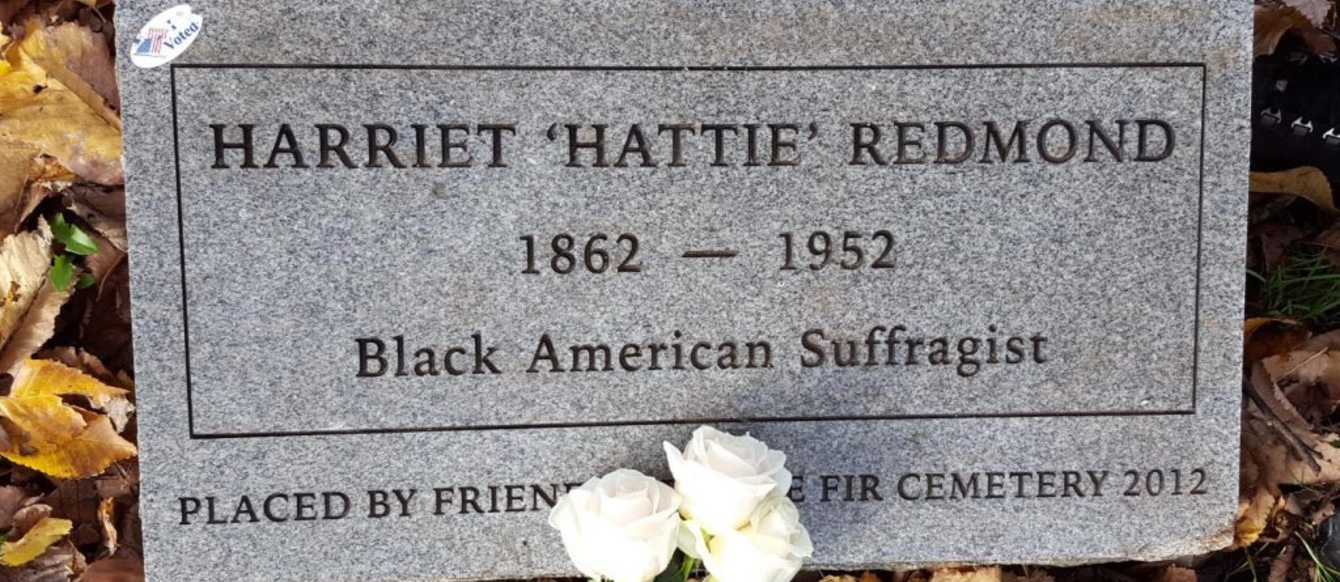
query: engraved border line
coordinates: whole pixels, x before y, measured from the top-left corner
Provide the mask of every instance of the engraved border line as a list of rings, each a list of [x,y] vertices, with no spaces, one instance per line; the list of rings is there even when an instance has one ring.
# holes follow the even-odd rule
[[[1204,62],[1122,62],[1104,63],[1067,63],[894,65],[698,66],[470,65],[350,64],[346,63],[276,64],[176,63],[169,64],[179,248],[182,291],[183,356],[186,385],[188,435],[191,440],[397,434],[431,432],[452,432],[710,424],[745,424],[774,423],[1031,418],[1080,418],[1196,415],[1197,409],[1201,320],[1200,314],[1205,175],[1204,170],[1208,88],[1208,69]],[[451,426],[224,433],[195,431],[193,385],[191,378],[187,280],[176,77],[176,69],[326,69],[359,70],[570,71],[723,72],[800,71],[959,70],[988,69],[1086,69],[1090,68],[1199,68],[1201,72],[1201,119],[1199,153],[1199,178],[1192,362],[1192,401],[1190,410],[1043,412],[946,414],[795,416],[531,423]]]

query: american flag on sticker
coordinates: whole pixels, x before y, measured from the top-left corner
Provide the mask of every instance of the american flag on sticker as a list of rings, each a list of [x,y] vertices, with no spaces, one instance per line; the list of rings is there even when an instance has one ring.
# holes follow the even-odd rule
[[[139,68],[153,68],[169,63],[186,51],[200,34],[203,23],[203,16],[195,13],[188,4],[179,4],[157,14],[142,26],[127,47],[132,63]]]
[[[140,55],[144,55],[155,56],[161,53],[163,42],[167,34],[167,29],[159,28],[152,28],[145,31],[145,35],[140,41],[135,50],[135,54]]]

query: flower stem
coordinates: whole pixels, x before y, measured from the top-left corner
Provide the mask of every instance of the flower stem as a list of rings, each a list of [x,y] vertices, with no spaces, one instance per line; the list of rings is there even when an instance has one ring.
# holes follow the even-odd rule
[[[683,560],[680,579],[687,581],[697,566],[697,559],[686,554]]]

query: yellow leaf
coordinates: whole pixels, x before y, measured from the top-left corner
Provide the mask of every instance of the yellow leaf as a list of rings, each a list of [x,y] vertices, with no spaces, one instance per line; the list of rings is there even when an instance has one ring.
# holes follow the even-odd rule
[[[1003,569],[997,565],[988,567],[974,567],[938,569],[932,572],[931,582],[1001,582],[1003,575]]]
[[[10,44],[4,51],[4,62],[0,66],[0,147],[30,147],[57,159],[72,172],[91,181],[109,185],[120,185],[124,179],[121,163],[121,136],[116,114],[99,98],[91,83],[82,80],[69,69],[52,64],[78,53],[77,42],[47,42],[47,32],[41,22],[33,20],[26,25],[28,32],[24,39]],[[46,63],[58,70],[50,72],[38,63]],[[79,86],[73,90],[60,77]]]
[[[107,416],[79,410],[64,404],[57,395],[42,395],[22,398],[0,398],[0,416],[4,416],[9,422],[5,427],[11,442],[7,450],[0,450],[0,455],[11,461],[55,477],[71,479],[88,477],[100,474],[114,462],[134,457],[137,453],[135,446],[118,435]]]
[[[113,400],[125,398],[129,391],[107,385],[95,378],[76,369],[55,361],[30,359],[23,362],[16,370],[10,396],[14,398],[23,398],[48,395],[60,396],[67,395],[79,395],[87,397],[94,407],[104,410]]]
[[[119,535],[115,525],[115,499],[108,497],[102,499],[99,504],[97,513],[101,527],[105,547],[108,555],[113,555],[116,553]]]
[[[6,372],[28,357],[48,339],[53,332],[55,319],[61,307],[68,299],[72,290],[57,291],[48,280],[47,273],[51,258],[52,235],[45,222],[41,222],[37,231],[27,232],[6,237],[0,244],[0,372]]]
[[[107,414],[118,432],[126,426],[130,413],[134,408],[127,398],[129,391],[124,389],[107,385],[97,378],[57,361],[29,359],[16,366],[11,373],[15,376],[9,396],[16,398],[48,395],[65,396],[77,395],[86,397],[93,407]]]
[[[113,127],[121,128],[120,119],[113,109],[119,106],[119,94],[117,90],[114,62],[104,36],[72,21],[54,26],[42,26],[40,20],[32,19],[27,24],[31,31],[19,45],[19,49],[51,77],[56,79],[88,105],[96,114]]]
[[[1281,172],[1251,172],[1249,188],[1251,192],[1260,193],[1288,194],[1304,198],[1328,212],[1338,213],[1333,200],[1330,184],[1325,174],[1316,167],[1304,166]]]
[[[68,534],[72,530],[73,524],[68,520],[48,517],[41,520],[35,525],[17,541],[0,543],[0,563],[9,566],[21,566],[40,556],[54,543]]]

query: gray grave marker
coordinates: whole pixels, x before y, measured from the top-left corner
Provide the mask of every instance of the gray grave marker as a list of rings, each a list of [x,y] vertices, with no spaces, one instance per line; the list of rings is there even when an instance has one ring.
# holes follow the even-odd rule
[[[1152,559],[1204,552],[1230,542],[1237,494],[1240,327],[1251,21],[1248,3],[1224,1],[1048,2],[522,2],[261,2],[198,0],[205,24],[193,46],[169,65],[141,70],[122,57],[146,543],[150,579],[380,581],[561,575],[573,571],[545,516],[556,490],[622,466],[665,476],[660,441],[681,442],[700,423],[752,433],[788,453],[803,517],[816,539],[815,566]],[[143,23],[170,4],[151,0],[119,6],[119,41],[126,50]]]

